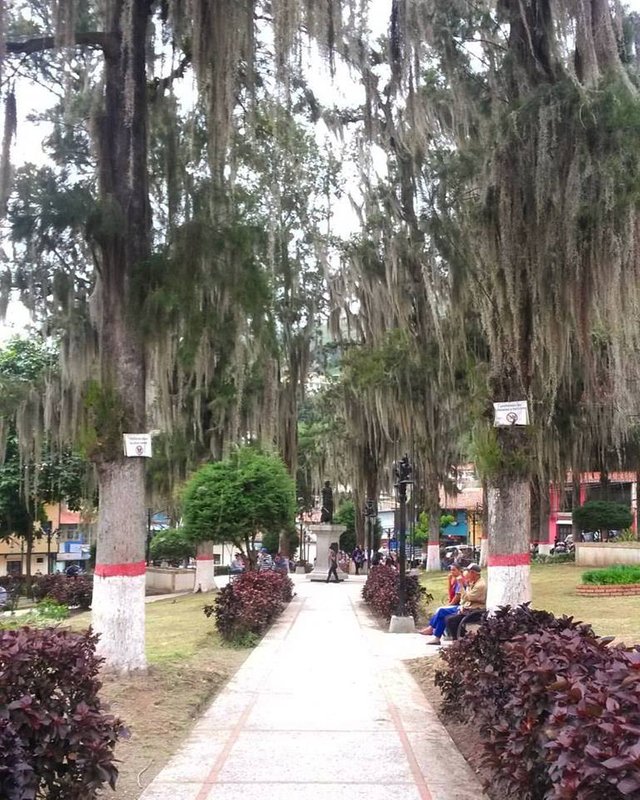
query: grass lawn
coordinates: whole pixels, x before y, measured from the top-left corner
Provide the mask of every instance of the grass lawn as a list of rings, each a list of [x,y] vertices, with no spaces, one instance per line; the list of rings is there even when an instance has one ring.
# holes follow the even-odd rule
[[[581,621],[590,623],[597,634],[605,636],[612,635],[627,644],[640,643],[640,597],[582,597],[577,595],[575,589],[581,581],[581,574],[589,569],[570,564],[532,564],[532,607],[547,610],[557,615],[565,614]],[[434,601],[428,605],[430,609],[443,604],[446,599],[446,572],[424,573],[421,578],[421,582],[434,596]]]
[[[116,754],[119,760],[120,775],[116,791],[106,790],[102,796],[114,800],[136,800],[147,785],[177,749],[198,715],[238,668],[250,651],[233,648],[223,644],[215,630],[213,619],[206,619],[201,608],[212,601],[213,594],[197,594],[166,600],[155,601],[146,605],[147,655],[150,667],[146,675],[124,678],[105,677],[101,696],[113,713],[121,717],[130,729],[131,737],[118,743]],[[68,624],[75,629],[87,628],[90,623],[90,612],[72,617]]]

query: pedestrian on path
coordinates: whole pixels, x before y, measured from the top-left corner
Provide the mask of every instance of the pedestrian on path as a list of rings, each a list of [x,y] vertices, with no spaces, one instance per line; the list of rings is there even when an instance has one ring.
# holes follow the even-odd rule
[[[338,560],[338,556],[337,545],[333,544],[330,547],[328,555],[328,562],[329,570],[326,581],[328,584],[332,575],[334,576],[336,582],[341,582],[337,572]]]

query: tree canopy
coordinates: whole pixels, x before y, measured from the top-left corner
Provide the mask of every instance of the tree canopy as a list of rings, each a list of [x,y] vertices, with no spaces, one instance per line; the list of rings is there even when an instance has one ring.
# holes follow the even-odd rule
[[[296,510],[294,483],[280,458],[272,454],[261,452],[251,445],[237,448],[227,459],[202,466],[186,484],[183,497],[183,524],[186,535],[194,541],[232,542],[234,546],[249,555],[254,552],[257,535],[262,532],[277,532],[294,527]]]
[[[619,503],[601,500],[592,500],[573,510],[573,519],[579,526],[581,531],[598,531],[621,530],[631,527],[633,519],[632,514],[628,507]]]

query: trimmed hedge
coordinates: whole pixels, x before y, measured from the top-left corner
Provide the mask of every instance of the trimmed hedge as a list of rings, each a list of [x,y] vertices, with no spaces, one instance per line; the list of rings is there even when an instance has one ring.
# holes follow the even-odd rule
[[[611,585],[636,584],[640,583],[640,566],[630,565],[617,565],[606,568],[590,570],[583,573],[582,580],[582,584]]]
[[[375,614],[389,620],[397,611],[399,599],[398,591],[399,585],[399,573],[393,566],[379,565],[370,568],[362,593],[362,597]],[[420,584],[416,576],[406,574],[406,611],[416,620],[418,616],[420,602],[423,597],[428,600],[433,599]]]
[[[273,571],[256,572],[252,571],[241,574],[219,592],[213,605],[205,605],[204,612],[207,617],[214,616],[217,630],[225,640],[240,643],[246,643],[249,637],[261,635],[278,615],[283,611],[286,605],[293,598],[293,583],[287,575]]]
[[[121,722],[103,711],[98,695],[101,684],[97,677],[101,660],[94,654],[97,637],[88,632],[81,634],[55,628],[39,629],[0,630],[0,797],[10,800],[28,800],[35,797],[50,800],[93,800],[102,786],[107,783],[114,789],[118,773],[114,760],[114,749],[117,741],[125,732]]]
[[[589,626],[524,606],[513,609],[503,608],[482,624],[476,634],[459,640],[440,654],[449,669],[436,673],[436,683],[443,693],[444,711],[454,718],[473,723],[483,740],[483,763],[492,770],[493,783],[509,795],[524,800],[610,800],[640,796],[640,651],[610,646],[611,640],[597,637]]]

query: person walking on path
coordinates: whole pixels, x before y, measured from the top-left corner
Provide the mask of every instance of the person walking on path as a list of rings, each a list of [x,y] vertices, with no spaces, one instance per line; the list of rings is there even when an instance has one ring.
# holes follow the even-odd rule
[[[352,554],[352,560],[354,561],[355,569],[355,574],[358,575],[365,559],[365,555],[361,548],[357,544]]]
[[[341,582],[337,572],[338,560],[338,554],[336,545],[331,545],[329,550],[328,557],[328,561],[329,571],[327,577],[326,582],[329,583],[332,575],[334,576],[336,582]]]

